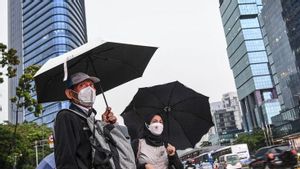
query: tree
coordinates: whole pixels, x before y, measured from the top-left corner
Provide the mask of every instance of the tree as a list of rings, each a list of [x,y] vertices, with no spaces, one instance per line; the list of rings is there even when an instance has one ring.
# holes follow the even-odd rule
[[[1,43],[0,44],[0,53],[2,56],[0,59],[1,68],[7,67],[7,71],[6,76],[10,78],[15,77],[16,75],[16,71],[17,71],[16,67],[20,62],[17,55],[16,56],[17,51],[14,49],[8,49],[7,51],[7,46],[5,44]],[[0,84],[4,82],[3,77],[2,78],[3,74],[4,73],[0,72]]]
[[[40,67],[41,66],[33,65],[26,68],[25,69],[23,75],[20,77],[18,86],[16,89],[16,96],[10,99],[13,103],[15,103],[17,108],[16,111],[16,115],[18,115],[17,111],[18,111],[19,108],[24,108],[31,112],[33,112],[37,117],[42,111],[42,105],[37,103],[37,100],[31,96],[35,93],[35,87],[33,81],[33,77]],[[17,69],[16,67],[20,62],[17,55],[16,56],[17,51],[14,49],[8,49],[7,51],[7,47],[4,43],[0,43],[0,53],[3,57],[0,57],[0,63],[2,68],[7,67],[7,71],[6,75],[8,78],[12,78],[16,76]],[[4,73],[0,72],[0,83],[3,83],[3,74]],[[18,117],[16,117],[16,125],[18,121]]]
[[[16,114],[15,124],[14,128],[13,139],[10,145],[10,149],[12,150],[16,144],[16,135],[18,123],[18,111],[23,109],[23,108],[31,112],[36,116],[37,116],[42,113],[42,109],[43,109],[42,105],[38,103],[36,99],[31,96],[35,93],[35,87],[33,81],[33,77],[40,67],[40,66],[33,65],[26,68],[25,67],[24,73],[20,78],[19,80],[18,87],[16,87],[16,96],[12,98],[11,97],[11,102],[15,104],[16,106],[15,114]]]
[[[200,146],[201,147],[205,147],[212,146],[212,143],[208,141],[203,141]]]
[[[250,133],[245,133],[239,134],[237,139],[234,142],[234,144],[239,144],[246,143],[248,145],[249,151],[253,153],[254,152],[258,149],[262,147],[266,146],[265,139],[265,137],[262,129],[258,128],[256,129],[255,129]]]
[[[16,104],[17,110],[15,111],[18,111],[19,108],[24,108],[31,112],[35,114],[36,117],[40,114],[42,113],[42,105],[37,103],[37,100],[31,96],[35,93],[35,86],[33,82],[34,79],[33,78],[34,74],[39,70],[40,66],[34,65],[28,66],[30,67],[25,68],[24,73],[20,78],[19,80],[18,87],[16,87],[16,96],[12,98],[11,97],[11,102]],[[16,119],[16,125],[17,123],[17,117]],[[18,114],[17,112],[15,113]]]
[[[37,100],[33,97],[32,96],[35,92],[35,88],[33,80],[33,77],[40,67],[41,66],[32,65],[26,68],[25,68],[24,72],[20,78],[19,79],[18,87],[16,87],[16,96],[10,99],[13,105],[14,103],[16,107],[14,114],[15,112],[16,116],[14,130],[12,140],[9,145],[9,150],[11,151],[16,147],[18,119],[19,110],[23,110],[23,108],[31,112],[36,116],[37,116],[42,113],[42,109],[43,109],[42,105],[37,103]],[[7,46],[2,43],[0,43],[0,51],[2,56],[0,59],[0,63],[2,68],[7,67],[7,71],[6,75],[8,78],[12,78],[16,76],[17,69],[16,67],[20,62],[17,55],[16,56],[17,51],[15,49],[11,49],[7,50]],[[0,74],[0,83],[3,83],[3,76],[2,78],[3,73],[1,71]]]
[[[14,164],[16,164],[16,168],[25,169],[34,169],[36,165],[35,162],[35,150],[34,145],[35,141],[48,139],[47,138],[51,135],[52,131],[45,126],[41,126],[34,123],[24,123],[19,125],[18,133],[16,133],[17,142],[13,152],[10,153],[8,145],[10,140],[13,135],[14,129],[14,125],[10,124],[0,124],[0,163],[1,169],[9,169],[13,168]],[[47,144],[44,147],[44,153],[39,151],[40,160],[52,151]]]

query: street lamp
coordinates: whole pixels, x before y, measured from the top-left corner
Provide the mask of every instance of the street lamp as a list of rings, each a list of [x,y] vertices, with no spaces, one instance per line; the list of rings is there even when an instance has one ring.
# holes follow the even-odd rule
[[[17,161],[18,157],[22,157],[22,153],[18,154],[17,152],[14,156],[14,160],[13,169],[16,169],[17,163]]]

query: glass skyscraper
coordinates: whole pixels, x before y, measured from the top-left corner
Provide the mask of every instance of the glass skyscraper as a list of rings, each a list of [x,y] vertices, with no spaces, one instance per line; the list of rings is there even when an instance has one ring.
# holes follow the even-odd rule
[[[274,81],[276,86],[276,90],[278,94],[279,101],[282,108],[282,113],[287,114],[285,113],[293,114],[299,116],[299,111],[300,83],[299,69],[300,47],[300,32],[299,34],[300,26],[299,12],[300,6],[300,2],[291,0],[263,0],[264,6],[262,13],[262,18],[264,22],[264,29],[266,30],[267,38],[270,50],[272,53],[272,57],[271,62],[273,63],[271,69],[274,76]],[[282,119],[285,120],[293,120],[289,118],[290,119]],[[293,119],[297,118],[295,115]]]
[[[13,48],[17,50],[17,55],[18,55],[21,62],[17,67],[17,76],[8,80],[8,100],[16,95],[16,87],[18,84],[18,80],[22,74],[23,70],[22,57],[22,17],[21,0],[14,0],[12,1],[7,1],[8,7],[8,48]],[[10,99],[8,102],[8,121],[12,123],[16,123],[16,114],[17,110],[15,105],[11,104]],[[24,114],[22,109],[18,109],[18,122],[22,122],[24,119]]]
[[[24,68],[34,64],[41,65],[45,63],[49,59],[60,55],[78,47],[86,43],[87,41],[85,10],[84,0],[72,1],[63,0],[41,1],[23,1],[15,4],[21,4],[21,11],[22,21],[15,22],[21,25],[22,36],[17,38],[9,37],[11,41],[22,44],[22,61]],[[68,104],[63,102],[58,103],[51,103],[43,104],[44,110],[42,117],[36,117],[31,113],[25,110],[25,121],[33,121],[39,123],[43,123],[51,125],[51,123],[55,116],[57,111],[68,106]],[[11,6],[10,11],[17,6]],[[13,14],[9,19],[14,20]]]
[[[293,126],[288,123],[299,118],[300,86],[300,76],[299,72],[300,60],[300,12],[300,1],[294,0],[263,0],[264,7],[261,14],[264,22],[264,29],[266,30],[267,38],[270,50],[272,53],[272,65],[271,69],[274,76],[274,80],[280,103],[282,110],[280,114],[272,118],[277,126],[284,125],[281,127],[276,127],[276,131],[278,129],[284,131],[283,133],[288,133],[286,126]]]
[[[259,15],[262,8],[262,4],[261,0],[220,0],[220,11],[227,43],[227,52],[229,59],[230,66],[233,72],[238,95],[241,105],[245,130],[250,131],[267,123],[271,123],[270,117],[279,113],[280,108],[269,67],[268,57],[263,38],[261,26],[259,20]]]

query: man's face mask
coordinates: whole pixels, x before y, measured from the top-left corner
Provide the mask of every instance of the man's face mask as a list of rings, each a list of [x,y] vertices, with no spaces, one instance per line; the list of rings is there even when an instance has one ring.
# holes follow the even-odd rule
[[[157,136],[162,134],[163,130],[163,124],[158,122],[157,122],[150,124],[148,127],[149,131],[154,135],[158,135]]]
[[[86,87],[80,90],[78,94],[78,100],[81,105],[88,107],[92,107],[94,103],[96,96],[96,90],[93,88],[89,86],[87,87]],[[76,93],[75,90],[74,92]]]

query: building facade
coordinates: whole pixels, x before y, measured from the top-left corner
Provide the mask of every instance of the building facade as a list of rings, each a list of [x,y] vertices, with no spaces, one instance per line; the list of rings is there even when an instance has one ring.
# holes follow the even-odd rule
[[[227,145],[232,143],[235,138],[237,133],[243,132],[242,117],[241,111],[237,94],[234,92],[230,92],[222,95],[222,100],[223,101],[210,103],[211,111],[213,118],[214,123],[215,125],[209,131],[206,137],[203,138],[205,138],[213,144],[211,145]]]
[[[287,0],[283,1],[279,0],[263,0],[264,6],[262,13],[262,19],[264,23],[264,29],[266,30],[267,38],[272,56],[271,62],[273,63],[271,69],[274,74],[274,80],[283,115],[283,120],[294,120],[299,118],[299,108],[300,86],[299,65],[300,63],[298,57],[300,58],[300,44],[295,40],[300,34],[294,30],[297,30],[297,25],[300,21],[299,16],[297,17],[297,8],[299,12],[300,6],[300,2],[294,1],[297,3],[291,4],[292,0]],[[287,116],[290,114],[291,118]],[[300,27],[298,25],[298,31]]]
[[[300,1],[294,0],[263,0],[263,4],[264,6],[261,13],[268,44],[272,57],[270,61],[273,65],[271,67],[278,96],[282,110],[279,115],[273,116],[272,119],[276,127],[274,128],[275,136],[281,137],[287,134],[292,134],[292,131],[300,132],[299,128],[295,128],[295,120],[299,119],[300,93],[300,76],[299,72],[300,60],[300,18],[299,20],[300,12]]]
[[[20,31],[22,36],[16,37],[10,36],[9,38],[12,43],[20,44],[22,45],[21,52],[23,69],[31,65],[42,65],[49,59],[58,56],[78,47],[86,43],[87,41],[87,35],[84,0],[74,1],[54,0],[52,1],[21,1],[21,3],[12,4],[9,9],[10,10],[20,8],[21,14],[21,21],[15,21],[13,15],[8,19],[21,25],[22,27],[18,27],[18,31]],[[26,111],[23,116],[24,120],[47,124],[51,126],[52,122],[58,111],[62,108],[68,107],[68,103],[64,102],[58,103],[49,103],[43,104],[44,109],[43,114],[39,117],[35,117],[33,113]],[[16,87],[12,85],[12,89]]]
[[[236,134],[243,132],[242,119],[241,111],[240,108],[238,98],[236,93],[230,92],[232,93],[227,93],[223,95],[222,99],[222,103],[224,107],[224,109],[220,109],[215,111],[213,115],[215,123],[216,132],[218,135],[220,145],[227,145],[232,143],[236,137]]]
[[[21,109],[17,110],[16,106],[10,102],[10,98],[14,97],[16,94],[16,88],[18,85],[18,80],[21,76],[23,71],[23,64],[22,59],[23,61],[22,52],[22,5],[21,0],[15,0],[13,1],[7,1],[8,9],[8,48],[13,48],[17,50],[17,55],[20,61],[20,63],[17,67],[17,76],[13,78],[8,79],[8,121],[14,124],[16,123],[16,113],[18,113],[18,122],[23,122],[24,118],[24,113],[23,109]]]
[[[214,115],[215,112],[220,110],[224,109],[224,106],[222,101],[218,101],[220,102],[214,102],[210,103],[210,107],[212,118],[214,125],[214,126],[210,128],[207,134],[202,137],[200,143],[204,141],[208,141],[212,143],[212,145],[220,145],[220,143],[218,135],[216,129],[216,123]]]
[[[262,2],[259,0],[220,0],[220,11],[227,43],[227,52],[231,69],[232,69],[243,116],[244,127],[245,131],[251,131],[255,128],[260,127],[265,124],[271,123],[270,117],[279,114],[280,106],[272,78],[272,75],[269,68],[268,57],[263,38],[262,30],[259,21],[259,17],[262,7]]]

